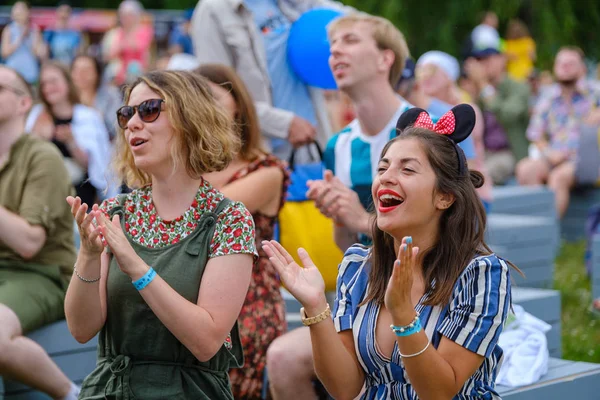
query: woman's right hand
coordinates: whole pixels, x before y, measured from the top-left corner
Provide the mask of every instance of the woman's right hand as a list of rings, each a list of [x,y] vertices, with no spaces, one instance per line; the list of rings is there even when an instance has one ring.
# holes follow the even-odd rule
[[[288,291],[306,308],[317,308],[322,304],[325,297],[325,284],[322,276],[306,251],[300,247],[298,254],[304,267],[300,267],[286,250],[276,240],[262,242],[263,249],[278,272],[283,283]]]
[[[94,217],[94,213],[86,213],[88,208],[87,204],[83,203],[79,197],[68,196],[66,200],[71,207],[71,211],[77,224],[80,236],[80,249],[94,255],[100,255],[104,249],[104,246],[100,234],[101,230],[92,223]],[[94,203],[93,210],[98,211],[98,206]]]

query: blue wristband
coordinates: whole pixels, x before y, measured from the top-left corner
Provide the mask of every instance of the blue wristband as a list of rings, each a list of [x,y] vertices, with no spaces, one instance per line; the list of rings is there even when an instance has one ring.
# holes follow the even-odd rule
[[[156,273],[154,269],[150,267],[146,274],[137,280],[132,282],[135,288],[139,291],[143,289],[156,277]]]
[[[400,337],[407,336],[420,332],[422,328],[419,316],[417,316],[412,323],[406,326],[397,326],[391,325],[391,329],[396,335]]]

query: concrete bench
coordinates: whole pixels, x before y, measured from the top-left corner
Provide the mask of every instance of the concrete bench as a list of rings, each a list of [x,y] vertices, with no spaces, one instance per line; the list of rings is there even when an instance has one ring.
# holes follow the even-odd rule
[[[524,272],[525,278],[516,273],[512,274],[515,283],[521,286],[547,288],[552,288],[554,276],[554,262],[558,247],[559,237],[557,220],[551,218],[519,215],[497,214],[491,213],[488,218],[488,228],[486,234],[486,241],[497,255],[511,262]]]
[[[86,376],[96,367],[97,337],[85,344],[77,343],[68,330],[66,321],[62,320],[44,327],[31,333],[27,336],[42,346],[54,361],[69,378],[76,383],[81,383]],[[26,386],[20,383],[11,381],[4,381],[4,389],[2,392],[2,380],[0,377],[0,399],[4,398],[6,400],[49,400],[49,397]]]
[[[561,234],[562,238],[568,241],[577,241],[585,238],[585,225],[589,210],[594,205],[600,203],[600,189],[596,188],[586,188],[584,189],[577,189],[572,191],[569,206],[567,211],[561,222]]]
[[[499,186],[493,188],[493,201],[491,210],[492,214],[510,214],[556,218],[556,212],[553,192],[549,190],[546,186],[525,186],[511,185],[509,186]]]
[[[492,207],[492,214],[511,214],[531,216],[542,216],[556,218],[556,213],[553,193],[544,186],[526,186],[511,185],[493,188],[494,201]],[[600,188],[579,188],[572,191],[569,206],[565,215],[560,222],[560,233],[562,238],[568,241],[576,241],[584,238],[585,233],[584,229],[587,216],[590,207],[600,202]]]
[[[535,400],[594,399],[600,398],[600,364],[595,364],[556,359],[552,357],[549,361],[549,368],[548,373],[537,382],[533,384],[521,387],[511,388],[499,386],[497,388],[503,400]]]

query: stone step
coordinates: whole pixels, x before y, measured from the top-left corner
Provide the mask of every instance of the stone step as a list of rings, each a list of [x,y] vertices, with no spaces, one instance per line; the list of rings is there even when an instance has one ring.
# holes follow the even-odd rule
[[[598,399],[600,391],[600,364],[596,364],[563,360],[552,358],[549,361],[549,366],[548,373],[537,382],[533,384],[521,387],[511,388],[497,385],[497,389],[504,400],[538,400],[591,399]]]
[[[531,216],[540,216],[556,219],[556,212],[554,202],[554,194],[544,186],[527,186],[511,185],[509,186],[499,186],[493,188],[493,195],[492,214],[513,214]]]

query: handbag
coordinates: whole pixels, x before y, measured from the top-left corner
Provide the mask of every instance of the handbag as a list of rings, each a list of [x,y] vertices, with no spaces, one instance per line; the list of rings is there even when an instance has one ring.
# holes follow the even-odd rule
[[[289,167],[291,171],[291,183],[288,189],[287,200],[279,214],[279,231],[280,243],[292,256],[298,264],[302,265],[296,251],[301,247],[306,250],[321,273],[325,282],[326,291],[335,291],[338,271],[338,266],[343,258],[343,254],[336,244],[334,238],[334,222],[322,214],[311,199],[306,198],[306,192],[308,191],[307,180],[323,180],[324,167],[322,163],[322,152],[318,144],[314,143],[319,159],[314,159],[307,163],[296,165],[294,161],[296,150],[293,151],[289,161]]]

